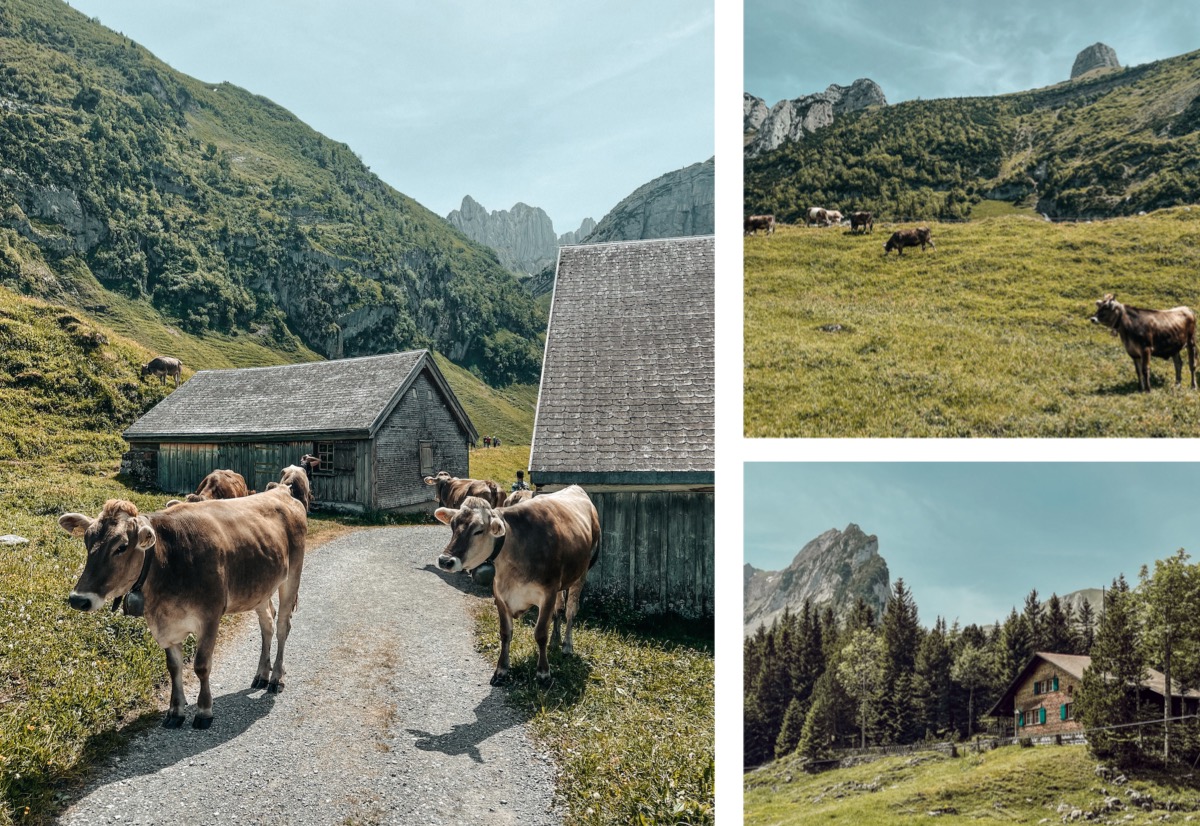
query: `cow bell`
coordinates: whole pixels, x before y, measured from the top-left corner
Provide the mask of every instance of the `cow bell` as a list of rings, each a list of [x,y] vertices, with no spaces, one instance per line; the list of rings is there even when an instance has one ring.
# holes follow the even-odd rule
[[[490,562],[484,562],[471,571],[471,577],[477,583],[485,587],[491,587],[495,573],[495,566]]]
[[[144,597],[141,591],[133,591],[124,596],[122,608],[124,614],[128,616],[139,617],[143,616],[144,610]]]

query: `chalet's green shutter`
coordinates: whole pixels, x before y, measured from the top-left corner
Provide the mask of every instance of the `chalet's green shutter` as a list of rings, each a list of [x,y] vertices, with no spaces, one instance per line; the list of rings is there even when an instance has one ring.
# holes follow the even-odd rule
[[[1046,711],[1045,706],[1039,709],[1040,715],[1039,724],[1045,724],[1046,720]]]
[[[1052,690],[1057,692],[1059,689],[1059,681],[1057,676],[1053,677]]]
[[[1022,728],[1025,724],[1025,716],[1024,712],[1018,712],[1018,725]]]
[[[1063,703],[1060,707],[1060,719],[1064,721],[1067,720],[1067,705]]]

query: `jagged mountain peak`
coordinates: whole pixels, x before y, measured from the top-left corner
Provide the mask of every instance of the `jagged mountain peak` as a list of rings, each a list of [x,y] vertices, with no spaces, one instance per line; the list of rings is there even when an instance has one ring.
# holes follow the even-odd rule
[[[1069,77],[1073,80],[1096,69],[1107,68],[1121,68],[1114,48],[1100,42],[1097,42],[1081,51],[1076,57]]]
[[[830,125],[837,117],[873,106],[887,106],[887,101],[881,87],[870,78],[859,78],[847,87],[832,83],[823,91],[788,100],[781,100],[768,110],[764,100],[744,92],[744,131],[746,156],[753,157],[768,152],[787,142],[799,140],[805,135]]]
[[[761,571],[748,564],[744,568],[745,608],[744,621],[746,633],[752,633],[759,624],[769,624],[787,608],[798,610],[808,598],[816,607],[831,604],[838,615],[846,613],[860,595],[880,615],[891,593],[890,577],[886,562],[880,554],[878,537],[865,533],[857,524],[851,523],[844,529],[827,530],[805,544],[788,567],[781,571]]]

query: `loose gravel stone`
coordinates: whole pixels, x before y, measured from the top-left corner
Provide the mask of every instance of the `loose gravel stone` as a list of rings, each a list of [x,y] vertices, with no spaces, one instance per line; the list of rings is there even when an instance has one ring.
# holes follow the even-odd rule
[[[333,540],[308,556],[302,579],[299,604],[285,652],[286,689],[278,696],[249,688],[258,661],[259,631],[253,616],[218,646],[212,677],[215,721],[209,730],[156,728],[134,739],[126,756],[106,769],[61,816],[62,824],[208,824],[219,822],[297,826],[339,824],[559,824],[562,816],[553,805],[555,768],[549,756],[535,748],[520,717],[505,704],[504,690],[488,685],[493,666],[474,650],[475,636],[469,609],[479,598],[465,575],[441,573],[434,563],[449,534],[440,526],[361,530]],[[194,702],[198,688],[189,670],[188,698]]]

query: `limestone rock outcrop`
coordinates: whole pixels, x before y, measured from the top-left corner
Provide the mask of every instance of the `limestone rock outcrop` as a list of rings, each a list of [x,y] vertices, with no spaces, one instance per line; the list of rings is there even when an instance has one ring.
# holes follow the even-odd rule
[[[1114,49],[1106,44],[1098,42],[1084,49],[1077,55],[1072,68],[1070,78],[1074,79],[1091,71],[1102,68],[1120,68],[1120,64]]]
[[[870,107],[887,105],[886,97],[878,84],[868,78],[860,78],[848,87],[832,84],[824,91],[789,100],[780,101],[763,116],[765,102],[744,92],[744,116],[745,152],[748,157],[754,157],[777,148],[787,142],[798,140],[807,134],[830,125],[836,117]]]
[[[714,159],[710,159],[663,175],[639,187],[615,206],[583,241],[589,243],[666,238],[710,234],[714,232]]]

